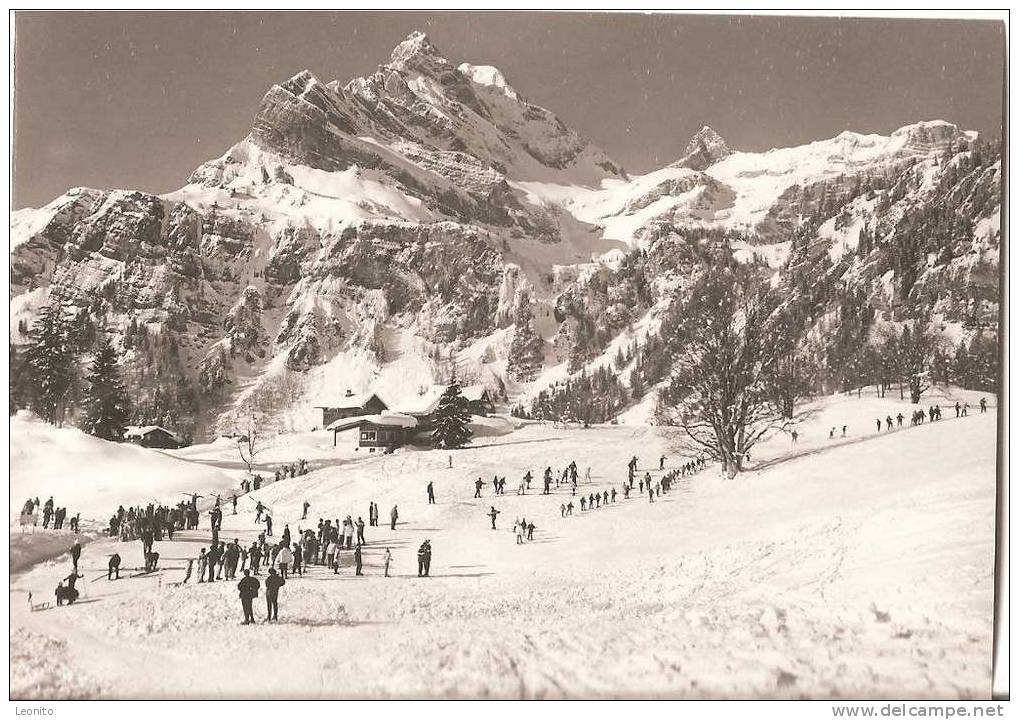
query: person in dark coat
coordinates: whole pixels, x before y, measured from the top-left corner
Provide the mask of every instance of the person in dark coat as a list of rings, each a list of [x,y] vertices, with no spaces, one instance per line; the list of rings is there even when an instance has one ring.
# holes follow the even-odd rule
[[[496,519],[500,511],[496,510],[493,505],[490,510],[487,514],[491,520],[491,529],[496,531]]]
[[[55,593],[57,606],[63,604],[71,604],[79,597],[79,593],[75,587],[76,581],[84,577],[73,571],[69,576],[60,582],[57,587]]]
[[[355,576],[362,576],[362,554],[361,545],[359,544],[355,547],[354,552]]]
[[[434,489],[432,480],[427,485],[427,490],[428,504],[435,504]]]
[[[254,598],[258,596],[260,584],[258,580],[250,575],[249,570],[243,570],[244,576],[238,583],[238,588],[244,614],[244,624],[250,624],[255,622],[253,615],[252,603]]]
[[[277,574],[275,568],[270,568],[265,582],[267,609],[267,613],[266,622],[273,621],[278,621],[278,594],[279,590],[285,583],[284,578]]]
[[[271,537],[273,534],[272,529],[273,521],[271,516],[267,514],[265,518],[266,528],[265,535]]]
[[[73,566],[73,570],[76,574],[78,570],[78,563],[81,555],[82,547],[80,543],[76,541],[70,548],[70,555],[72,560]]]
[[[210,547],[206,555],[207,569],[208,571],[207,582],[214,582],[221,551],[218,542],[214,541]]]
[[[417,555],[418,557],[418,577],[427,577],[429,574],[431,555],[430,540],[425,540],[419,548]]]
[[[281,539],[283,545],[289,546],[291,541],[291,533],[289,527],[289,525],[285,523],[284,530]]]
[[[399,516],[398,509],[395,504],[391,512],[391,531],[396,529],[397,520]]]
[[[108,564],[108,580],[120,579],[119,570],[121,562],[121,558],[118,553],[114,553],[110,558]]]

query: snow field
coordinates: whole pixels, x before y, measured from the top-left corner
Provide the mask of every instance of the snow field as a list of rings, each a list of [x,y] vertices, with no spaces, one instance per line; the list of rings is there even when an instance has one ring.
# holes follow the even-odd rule
[[[569,490],[540,495],[542,470],[551,463],[554,473],[576,458],[582,476],[590,463],[594,480],[584,493],[620,487],[629,455],[638,454],[640,476],[667,453],[667,470],[680,462],[667,434],[650,427],[602,426],[587,430],[558,430],[536,423],[456,452],[409,450],[359,460],[268,485],[240,504],[242,515],[225,515],[222,538],[250,542],[258,532],[251,509],[256,499],[272,508],[275,531],[315,525],[318,518],[366,517],[369,499],[379,503],[382,528],[366,528],[365,577],[354,579],[348,552],[338,577],[318,566],[282,588],[279,626],[242,627],[234,583],[175,587],[185,564],[209,538],[206,529],[157,546],[165,570],[158,576],[88,583],[90,603],[38,613],[16,612],[14,625],[45,636],[66,634],[66,662],[102,686],[101,695],[124,697],[118,674],[136,666],[130,693],[137,697],[645,697],[983,697],[989,693],[991,634],[995,429],[993,412],[869,437],[877,409],[912,405],[868,397],[820,399],[795,448],[782,436],[763,446],[750,471],[730,482],[710,467],[650,505],[645,495],[564,519],[559,514]],[[140,565],[140,544],[101,540],[87,547],[83,559],[87,581],[105,574],[106,554],[120,551],[126,566]],[[49,594],[67,565],[46,563],[15,579],[15,588]],[[432,578],[417,579],[414,553],[425,537],[433,544]],[[517,547],[510,529],[519,515],[536,524],[535,541]],[[854,436],[829,442],[826,430],[843,417]],[[393,577],[381,578],[380,557],[386,546],[394,553]],[[514,495],[520,477],[529,468],[536,477],[528,496]],[[506,496],[491,495],[494,473],[508,477]],[[55,669],[50,678],[47,692],[70,692]],[[399,505],[401,522],[393,532],[387,526],[391,505]],[[425,484],[434,481],[438,505],[426,505]],[[495,532],[485,514],[493,504],[501,512]],[[481,500],[472,498],[477,476],[486,482]],[[299,520],[303,500],[311,502],[308,522]],[[269,667],[273,672],[245,673],[247,667]]]

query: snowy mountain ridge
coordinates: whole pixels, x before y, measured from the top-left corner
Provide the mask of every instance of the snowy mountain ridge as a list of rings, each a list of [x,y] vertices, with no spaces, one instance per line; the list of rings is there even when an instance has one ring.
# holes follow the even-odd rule
[[[245,139],[195,170],[181,189],[163,196],[125,190],[72,189],[43,208],[11,213],[11,342],[24,343],[21,329],[50,298],[58,297],[116,336],[136,400],[138,420],[175,426],[197,437],[234,428],[253,412],[269,416],[284,429],[313,427],[315,399],[341,389],[382,389],[396,401],[447,377],[454,362],[461,377],[486,384],[500,397],[525,400],[587,368],[606,365],[622,346],[655,337],[660,316],[696,269],[723,253],[787,279],[803,253],[838,289],[865,284],[868,300],[890,321],[912,306],[931,306],[963,334],[996,321],[1000,164],[975,135],[944,121],[918,122],[884,136],[846,132],[826,140],[759,153],[738,151],[707,126],[693,136],[682,159],[664,168],[634,177],[549,111],[528,103],[495,66],[451,63],[420,33],[412,33],[374,74],[339,85],[304,71],[267,90]],[[969,224],[935,247],[915,246],[903,222],[942,228],[946,211]],[[879,237],[860,248],[860,235]]]

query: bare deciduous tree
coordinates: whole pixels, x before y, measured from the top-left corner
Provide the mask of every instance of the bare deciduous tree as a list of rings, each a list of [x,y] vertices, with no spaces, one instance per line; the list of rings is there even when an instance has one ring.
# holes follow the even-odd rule
[[[245,463],[249,476],[252,475],[252,469],[258,455],[262,449],[261,425],[259,416],[252,415],[248,418],[245,429],[241,431],[241,437],[238,438],[237,447],[241,460]]]
[[[772,289],[741,268],[727,268],[700,275],[691,289],[690,297],[679,311],[677,325],[670,329],[675,368],[657,410],[658,422],[683,429],[685,447],[721,462],[725,471],[732,477],[741,470],[748,453],[770,431],[782,428],[790,422],[774,393],[773,380],[795,342],[794,327],[780,311],[778,299]]]

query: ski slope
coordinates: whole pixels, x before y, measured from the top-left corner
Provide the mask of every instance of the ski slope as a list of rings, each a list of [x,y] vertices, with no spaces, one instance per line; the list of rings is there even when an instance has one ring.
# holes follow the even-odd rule
[[[525,497],[514,493],[527,468],[538,478],[548,463],[558,472],[572,459],[593,474],[585,493],[621,486],[629,456],[639,455],[639,472],[658,476],[658,455],[665,452],[667,469],[680,462],[670,434],[653,427],[611,426],[566,431],[535,423],[456,452],[408,450],[356,460],[269,485],[241,501],[239,516],[226,515],[222,537],[250,542],[258,532],[251,510],[256,499],[271,507],[277,532],[317,524],[318,518],[366,517],[369,500],[379,503],[382,528],[366,528],[365,578],[354,578],[348,552],[339,576],[318,567],[282,588],[279,625],[243,627],[234,583],[172,586],[208,535],[206,529],[157,546],[164,569],[158,575],[106,582],[106,554],[119,551],[129,568],[141,564],[140,545],[98,540],[82,556],[89,603],[29,614],[24,591],[47,597],[67,568],[66,558],[13,578],[11,695],[139,697],[874,697],[976,698],[990,695],[996,431],[994,411],[959,419],[876,434],[874,413],[915,407],[895,399],[861,398],[831,397],[817,402],[795,445],[784,435],[759,448],[748,472],[728,481],[710,467],[650,505],[645,495],[563,519],[559,507],[571,499],[565,488],[543,497],[537,480]],[[415,549],[427,537],[434,548],[431,578],[415,578]],[[520,515],[536,524],[535,541],[518,547],[509,528]],[[394,554],[393,578],[381,578],[380,556],[388,546]],[[494,473],[508,477],[506,496],[491,496]],[[827,439],[835,422],[848,425],[846,438]],[[485,514],[493,504],[501,512],[494,532]],[[426,505],[425,484],[435,484],[437,505]],[[401,512],[396,531],[387,526],[392,504]],[[472,498],[476,477],[486,481],[481,500]],[[304,500],[312,503],[308,522],[299,520]]]

